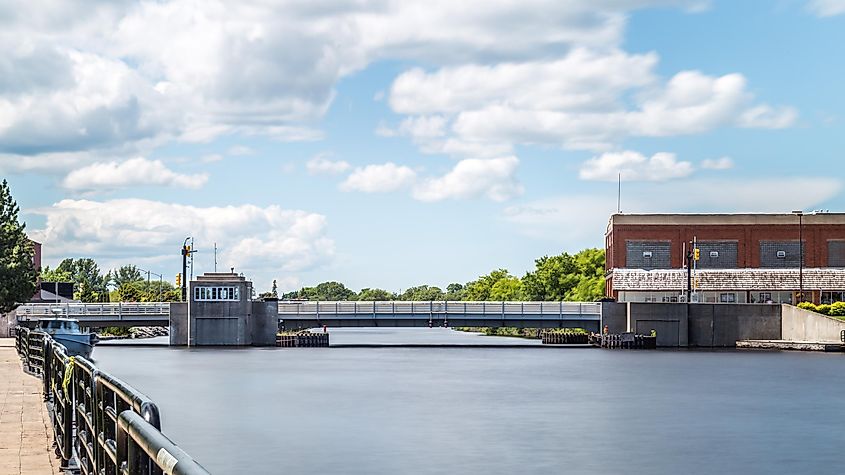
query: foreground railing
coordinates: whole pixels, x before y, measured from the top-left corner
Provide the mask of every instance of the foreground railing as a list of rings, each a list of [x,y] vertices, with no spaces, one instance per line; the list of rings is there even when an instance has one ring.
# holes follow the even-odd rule
[[[42,376],[44,383],[44,398],[50,405],[57,449],[63,468],[69,468],[73,460],[82,474],[110,475],[204,474],[209,473],[160,432],[161,424],[158,407],[147,397],[119,379],[99,369],[83,357],[67,357],[65,347],[43,333],[19,327],[16,331],[16,347],[27,369]]]

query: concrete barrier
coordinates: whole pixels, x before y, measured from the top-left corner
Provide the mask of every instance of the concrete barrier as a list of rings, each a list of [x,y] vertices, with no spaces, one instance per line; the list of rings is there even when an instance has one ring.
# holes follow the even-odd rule
[[[845,327],[845,321],[785,304],[782,306],[783,332],[782,340],[812,342],[840,342],[840,336]]]

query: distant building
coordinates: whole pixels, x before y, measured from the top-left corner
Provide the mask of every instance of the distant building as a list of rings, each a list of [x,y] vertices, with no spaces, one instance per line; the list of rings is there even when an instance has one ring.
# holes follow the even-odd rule
[[[42,267],[42,244],[34,241],[30,241],[33,245],[34,253],[33,262],[33,266],[39,274]]]
[[[819,303],[845,301],[845,213],[822,213],[802,214],[785,213],[781,214],[614,214],[610,218],[606,234],[606,294],[621,301],[650,302],[683,302],[687,287],[686,252],[694,239],[699,250],[699,260],[695,262],[693,287],[700,302],[748,303],[761,302],[792,303],[797,302],[803,279],[804,300]],[[799,235],[803,241],[803,270],[801,264],[801,249]]]

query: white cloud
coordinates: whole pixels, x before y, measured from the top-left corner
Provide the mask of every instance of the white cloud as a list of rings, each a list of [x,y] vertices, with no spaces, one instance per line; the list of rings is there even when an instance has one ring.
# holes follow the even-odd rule
[[[258,273],[271,279],[280,273],[307,271],[329,262],[334,254],[334,243],[326,234],[326,217],[304,211],[282,209],[278,206],[261,207],[250,205],[219,207],[199,207],[137,199],[122,199],[108,201],[64,200],[34,212],[46,216],[46,227],[33,231],[33,237],[43,243],[48,257],[91,256],[107,267],[143,260],[178,261],[178,249],[186,235],[193,235],[201,262],[209,262],[209,251],[215,241],[218,247],[218,260],[220,267]]]
[[[723,170],[732,169],[734,166],[734,161],[729,157],[726,156],[715,159],[707,159],[703,160],[701,164],[702,168],[706,169],[715,170]]]
[[[810,0],[808,7],[812,12],[819,16],[824,17],[833,16],[845,13],[845,0]]]
[[[523,188],[514,176],[519,163],[518,157],[513,156],[493,159],[467,159],[459,161],[450,172],[440,177],[423,180],[413,189],[413,197],[422,201],[439,201],[447,199],[461,199],[483,197],[496,201],[505,201],[522,194]]]
[[[651,157],[647,157],[638,152],[630,151],[605,153],[584,162],[580,168],[579,177],[584,180],[616,181],[621,173],[622,181],[665,181],[673,179],[686,177],[692,174],[694,169],[691,163],[686,161],[677,161],[675,154],[662,152],[656,153]]]
[[[370,193],[392,192],[406,189],[414,199],[426,202],[432,202],[450,199],[470,199],[483,197],[495,201],[504,201],[523,194],[523,186],[514,178],[519,161],[514,155],[492,159],[465,159],[460,161],[448,172],[441,176],[425,176],[406,166],[401,166],[390,162],[356,169],[339,187],[343,191],[354,191]]]
[[[414,170],[406,166],[402,166],[388,162],[388,163],[377,165],[368,165],[365,167],[356,169],[340,184],[339,188],[343,191],[356,191],[370,193],[392,192],[406,188],[415,182],[417,176]]]
[[[121,162],[116,161],[92,164],[75,170],[68,174],[62,183],[63,187],[70,190],[83,191],[109,190],[134,186],[154,185],[161,186],[169,186],[196,189],[202,187],[208,180],[208,174],[185,175],[177,173],[166,167],[164,163],[159,160],[149,160],[142,157],[138,157]]]
[[[257,2],[174,0],[159,2],[104,2],[35,0],[0,5],[0,39],[5,55],[0,60],[0,152],[26,154],[104,149],[141,141],[164,142],[173,139],[206,142],[222,134],[263,135],[288,141],[320,139],[323,133],[313,127],[333,101],[338,80],[378,60],[395,59],[439,65],[528,61],[552,56],[573,46],[602,52],[620,46],[629,10],[653,6],[678,6],[694,9],[702,3],[696,0],[592,0],[462,1],[435,0],[422,4],[397,0],[342,0],[323,5],[297,1]]]
[[[222,161],[224,158],[224,156],[220,154],[209,154],[202,157],[201,156],[201,161],[205,163],[210,163]]]
[[[240,156],[251,155],[255,153],[253,149],[249,147],[242,145],[236,145],[231,147],[227,150],[227,154],[231,156]]]
[[[306,162],[306,168],[309,173],[313,175],[320,174],[337,174],[344,173],[352,167],[348,162],[340,160],[336,161],[331,160],[324,154],[318,154]]]
[[[413,69],[399,76],[391,87],[390,103],[394,111],[411,115],[401,123],[414,123],[433,117],[438,117],[438,131],[448,130],[449,134],[421,135],[406,127],[405,135],[410,135],[424,152],[446,153],[446,143],[472,144],[475,151],[493,145],[499,150],[518,144],[543,144],[578,149],[605,150],[617,145],[627,137],[646,136],[669,136],[702,133],[720,127],[734,126],[764,128],[781,128],[793,125],[798,113],[792,108],[779,108],[755,103],[742,74],[728,74],[716,78],[697,71],[682,71],[663,83],[654,73],[658,58],[653,54],[633,55],[617,50],[596,52],[577,48],[562,59],[500,64],[494,66],[468,65],[444,68],[428,73],[420,69]],[[460,147],[452,152],[460,155]]]
[[[68,152],[119,147],[126,143],[145,140],[169,134],[171,129],[178,127],[177,113],[139,73],[121,61],[57,46],[44,48],[49,57],[56,59],[53,63],[40,64],[39,77],[33,77],[31,82],[8,90],[0,90],[0,152],[28,155],[50,152]],[[42,53],[42,49],[29,50],[24,48],[8,67],[14,70],[20,63],[39,62],[40,58],[33,56]],[[62,76],[63,80],[51,81],[43,78],[56,75]]]

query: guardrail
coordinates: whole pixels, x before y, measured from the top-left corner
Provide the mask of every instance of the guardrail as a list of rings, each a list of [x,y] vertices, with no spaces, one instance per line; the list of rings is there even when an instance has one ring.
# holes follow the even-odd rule
[[[149,303],[53,303],[25,304],[18,307],[15,312],[19,319],[26,319],[30,317],[59,316],[115,316],[119,317],[123,315],[170,315],[170,303],[151,302]]]
[[[70,467],[71,460],[75,460],[79,471],[86,475],[101,474],[156,475],[164,473],[171,474],[201,475],[209,473],[160,432],[161,424],[158,407],[147,397],[119,379],[99,369],[84,357],[67,357],[66,348],[44,333],[20,327],[16,330],[16,347],[27,368],[42,375],[44,383],[44,396],[51,409],[57,452],[64,468]],[[40,352],[34,348],[41,344]]]
[[[525,316],[544,315],[601,315],[601,304],[593,302],[501,302],[479,301],[307,301],[285,302],[279,301],[279,315],[329,315],[352,314],[368,315],[376,314],[444,314],[485,315],[497,316],[505,314]]]

